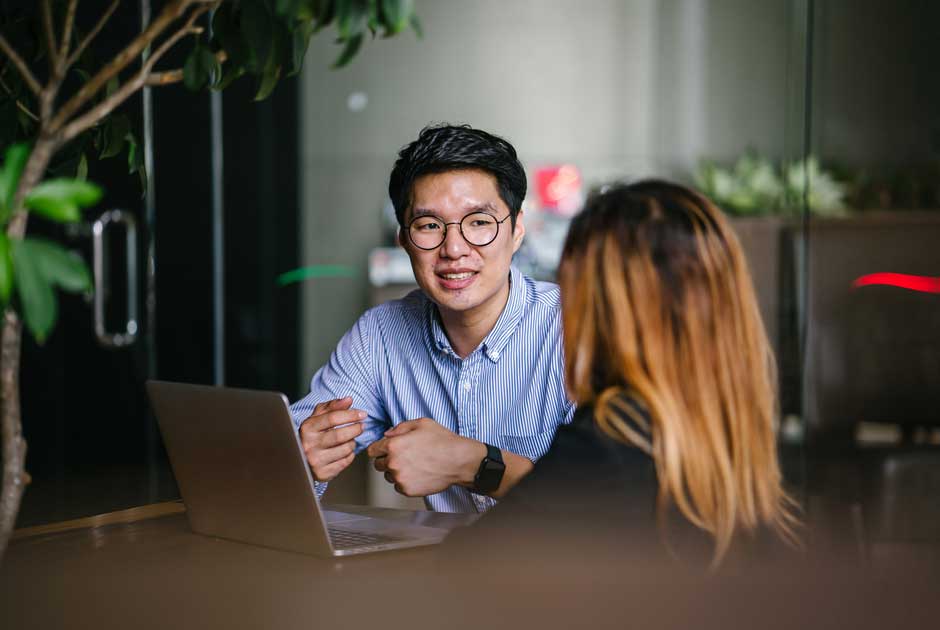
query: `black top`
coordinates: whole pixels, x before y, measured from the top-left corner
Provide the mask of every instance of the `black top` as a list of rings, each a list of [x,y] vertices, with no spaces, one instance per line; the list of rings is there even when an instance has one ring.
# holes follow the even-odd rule
[[[602,557],[625,553],[634,558],[640,555],[661,559],[675,557],[695,565],[707,564],[713,552],[712,538],[691,524],[674,508],[666,508],[660,524],[656,508],[659,486],[653,459],[640,449],[609,437],[595,425],[592,407],[579,407],[571,424],[559,427],[551,448],[530,473],[501,501],[471,527],[455,531],[447,540],[444,548],[456,553],[463,549],[479,560],[494,555],[505,556],[557,554],[566,548],[579,555],[597,554]],[[620,417],[640,433],[644,431],[625,413]],[[753,541],[736,541],[735,546],[754,548]],[[648,417],[641,407],[632,401],[627,401],[643,417]]]

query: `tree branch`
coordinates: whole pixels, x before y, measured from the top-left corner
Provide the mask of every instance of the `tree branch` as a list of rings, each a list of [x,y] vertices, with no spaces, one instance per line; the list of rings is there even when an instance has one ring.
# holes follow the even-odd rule
[[[51,8],[50,0],[42,0],[42,8],[44,28],[49,58],[49,66],[54,74],[58,66],[58,48],[56,44]]]
[[[19,100],[15,98],[12,90],[3,79],[0,73],[0,84],[10,97],[13,98],[16,105],[20,110],[34,121],[39,122],[39,118],[23,103]]]
[[[62,142],[67,142],[95,124],[109,114],[135,92],[147,84],[148,79],[152,77],[151,72],[156,62],[174,45],[182,38],[189,34],[197,34],[202,32],[202,28],[193,25],[197,18],[211,9],[217,3],[205,3],[192,12],[184,25],[164,41],[156,51],[150,55],[137,73],[109,97],[79,117],[67,124],[62,131]]]
[[[169,3],[144,31],[137,36],[124,50],[117,55],[68,100],[50,122],[48,128],[50,133],[55,133],[112,78],[117,75],[128,65],[172,23],[181,16],[194,0],[176,0]]]
[[[10,59],[16,67],[27,85],[32,92],[38,96],[41,91],[41,86],[18,53],[12,48],[2,34],[0,34],[0,48]]]
[[[182,81],[184,77],[184,72],[182,68],[156,73],[151,73],[147,78],[145,82],[145,86],[161,86],[176,83]],[[215,53],[216,58],[220,63],[224,63],[228,58],[225,50],[220,50]]]
[[[71,39],[75,16],[78,3],[78,0],[69,0],[62,32],[62,36],[58,59],[60,65],[59,74],[63,76],[66,69],[66,62],[68,58],[69,47],[71,43]]]
[[[68,58],[65,64],[66,69],[75,63],[85,49],[103,28],[112,14],[116,9],[119,4],[120,0],[113,0],[111,4],[93,28],[80,43]]]

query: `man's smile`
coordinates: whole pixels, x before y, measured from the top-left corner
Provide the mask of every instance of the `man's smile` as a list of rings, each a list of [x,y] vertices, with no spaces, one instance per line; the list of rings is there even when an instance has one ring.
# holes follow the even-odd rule
[[[457,290],[465,288],[474,282],[478,274],[478,271],[466,269],[453,269],[451,270],[437,270],[435,273],[442,287],[449,290]]]

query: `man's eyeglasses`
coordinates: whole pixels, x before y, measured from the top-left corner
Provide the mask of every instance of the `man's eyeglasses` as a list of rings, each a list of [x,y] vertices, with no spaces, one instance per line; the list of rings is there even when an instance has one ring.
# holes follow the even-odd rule
[[[444,242],[448,225],[458,225],[461,234],[468,243],[474,246],[485,246],[494,241],[498,235],[500,225],[510,218],[511,214],[499,221],[494,216],[486,212],[474,212],[464,216],[460,222],[445,222],[437,217],[429,216],[421,216],[412,220],[408,227],[408,234],[411,241],[416,247],[425,250],[434,250]]]

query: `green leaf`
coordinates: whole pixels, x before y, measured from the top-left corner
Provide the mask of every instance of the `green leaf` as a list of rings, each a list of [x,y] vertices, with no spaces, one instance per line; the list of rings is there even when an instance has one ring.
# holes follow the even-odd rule
[[[25,205],[32,210],[50,219],[60,222],[74,222],[80,220],[80,209],[96,204],[104,193],[100,187],[90,182],[64,178],[50,180],[41,183],[32,189],[25,199]]]
[[[315,25],[314,33],[318,31],[332,22],[336,14],[336,0],[313,0]]]
[[[128,144],[128,155],[127,157],[128,173],[131,174],[135,173],[142,165],[143,159],[135,136],[129,131],[125,138],[125,139]]]
[[[233,13],[232,3],[224,3],[215,13],[212,20],[213,38],[221,48],[225,50],[227,56],[226,69],[233,68],[243,69],[250,56],[248,46],[238,25],[236,17]]]
[[[199,91],[210,79],[211,68],[207,66],[203,53],[204,49],[199,43],[190,51],[183,68],[183,81],[185,86],[192,91]]]
[[[229,86],[231,82],[245,74],[245,70],[244,67],[238,66],[233,63],[227,62],[224,67],[221,79],[213,88],[213,89],[218,91],[223,90]]]
[[[105,98],[109,97],[114,94],[120,86],[119,81],[117,76],[114,76],[106,82]]]
[[[408,26],[414,11],[414,4],[413,0],[381,0],[381,15],[386,26],[388,34],[397,34]]]
[[[30,251],[30,255],[36,262],[45,279],[51,284],[69,292],[82,292],[91,290],[92,282],[90,273],[84,261],[77,253],[67,250],[58,244],[44,239],[28,238],[22,242]]]
[[[292,50],[291,67],[288,76],[295,76],[302,68],[303,62],[308,48],[310,39],[314,29],[314,22],[308,22],[303,24],[296,26],[292,34]]]
[[[368,14],[367,5],[365,0],[337,0],[336,5],[336,19],[338,32],[341,40],[345,41],[349,40],[362,33],[367,23]]]
[[[57,316],[57,304],[52,285],[46,278],[26,241],[14,240],[12,244],[12,255],[16,290],[19,297],[23,315],[26,325],[38,343],[43,344],[54,326]]]
[[[9,301],[13,285],[13,266],[11,252],[10,242],[5,232],[0,231],[0,303],[6,305]]]
[[[125,137],[130,129],[130,121],[126,115],[112,115],[105,127],[105,136],[104,147],[100,155],[100,159],[104,159],[116,156],[122,151]]]
[[[291,54],[290,43],[290,33],[287,27],[279,21],[275,21],[273,25],[273,31],[274,38],[271,52],[260,81],[259,87],[254,100],[259,101],[267,98],[276,85],[281,75],[282,69],[282,60],[289,63]]]
[[[248,69],[254,74],[264,74],[270,57],[272,53],[274,36],[272,20],[265,3],[260,0],[247,0],[242,3],[242,10],[240,20],[240,28],[248,45],[249,55],[247,62]]]
[[[81,153],[76,172],[75,178],[84,182],[87,178],[88,165],[86,157],[84,153]]]
[[[419,39],[423,38],[423,27],[421,22],[417,14],[413,13],[410,19],[410,24],[416,35]]]
[[[301,8],[302,0],[277,0],[275,7],[275,11],[277,15],[288,17],[295,17]]]
[[[276,85],[280,76],[281,66],[275,66],[272,68],[267,68],[262,76],[257,92],[254,98],[255,101],[260,101],[267,98]]]
[[[4,217],[9,216],[15,193],[23,170],[30,154],[30,146],[24,143],[13,144],[7,149],[3,166],[0,172],[0,210]]]
[[[348,64],[357,53],[362,44],[364,38],[362,34],[354,36],[347,41],[344,50],[334,63],[332,67],[335,69],[340,68]]]

